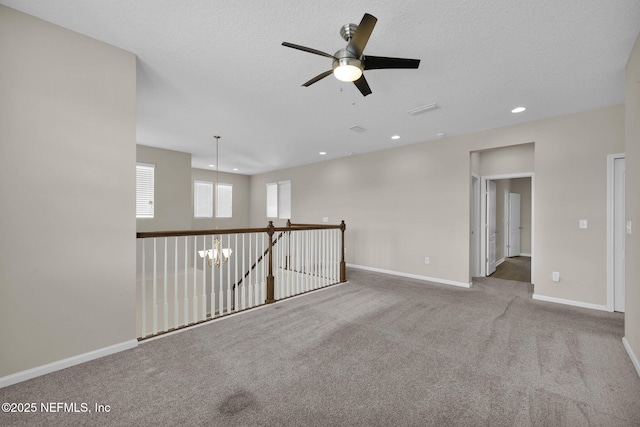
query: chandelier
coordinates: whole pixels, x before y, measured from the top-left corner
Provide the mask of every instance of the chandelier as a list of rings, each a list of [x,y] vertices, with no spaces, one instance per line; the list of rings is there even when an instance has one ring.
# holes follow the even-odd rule
[[[230,257],[233,252],[232,248],[222,248],[222,244],[219,237],[215,237],[213,241],[213,248],[204,250],[198,252],[201,258],[205,258],[209,267],[213,267],[214,263],[217,267],[228,262]],[[213,136],[216,140],[216,161],[215,165],[216,169],[216,176],[214,186],[215,190],[214,209],[214,218],[217,214],[218,196],[219,170],[220,170],[218,157],[220,136]]]

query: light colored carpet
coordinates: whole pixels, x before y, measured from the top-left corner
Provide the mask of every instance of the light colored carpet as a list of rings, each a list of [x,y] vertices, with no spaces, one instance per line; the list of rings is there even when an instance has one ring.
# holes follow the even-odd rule
[[[143,426],[172,425],[249,426],[640,426],[640,381],[622,345],[624,314],[600,312],[531,300],[531,284],[488,278],[478,279],[471,290],[355,270],[348,271],[350,282],[143,344],[137,348],[1,389],[0,402],[87,402],[92,410],[95,403],[110,405],[110,413],[0,414],[0,425],[96,425]]]

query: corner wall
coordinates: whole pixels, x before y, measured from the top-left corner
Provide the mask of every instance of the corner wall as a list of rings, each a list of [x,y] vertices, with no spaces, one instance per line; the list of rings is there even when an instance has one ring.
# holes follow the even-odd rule
[[[0,366],[0,385],[8,385],[4,379],[53,363],[80,357],[85,360],[136,345],[135,336],[135,187],[136,73],[135,55],[0,5],[0,191]]]
[[[637,262],[640,258],[640,193],[637,185],[640,181],[640,34],[636,41],[626,66],[625,105],[625,167],[626,171],[625,202],[626,220],[632,223],[632,234],[626,236],[625,247],[625,257],[627,261],[625,265],[625,345],[633,360],[637,371],[640,376],[640,269]]]

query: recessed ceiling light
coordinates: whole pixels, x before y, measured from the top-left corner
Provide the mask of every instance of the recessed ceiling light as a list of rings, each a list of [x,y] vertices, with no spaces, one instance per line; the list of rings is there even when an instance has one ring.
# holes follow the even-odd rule
[[[209,164],[209,167],[214,168],[215,168],[215,165],[211,164]]]
[[[390,138],[394,140],[400,139],[400,136],[398,135],[394,135]]]
[[[446,133],[442,132],[438,133],[437,134],[436,136],[438,137],[442,137],[441,138],[446,136]]]
[[[320,154],[319,155],[323,156],[327,154],[326,152],[322,151],[318,153]]]
[[[237,171],[240,169],[237,168],[233,168],[233,171]]]
[[[526,110],[526,108],[524,107],[517,107],[513,109],[510,111],[513,113],[520,113]]]
[[[348,156],[353,155],[353,152],[351,151],[347,151],[345,152]]]

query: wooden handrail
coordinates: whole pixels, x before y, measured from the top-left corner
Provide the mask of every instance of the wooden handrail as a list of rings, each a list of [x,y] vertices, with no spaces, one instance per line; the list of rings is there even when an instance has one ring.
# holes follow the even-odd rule
[[[135,237],[140,238],[173,237],[204,235],[215,235],[234,234],[268,232],[270,228],[237,228],[233,229],[217,229],[195,230],[160,231],[148,232],[137,232]],[[280,227],[274,227],[274,232],[282,232],[300,230],[327,229],[340,229],[342,225],[316,224],[291,224],[290,226]]]
[[[246,233],[268,232],[268,228],[238,228],[234,229],[218,229],[196,230],[165,231],[147,232],[137,232],[135,236],[138,238],[173,237],[203,235],[239,234]]]
[[[341,224],[299,224],[290,223],[287,227],[284,227],[288,230],[300,230],[300,229],[304,230],[315,229],[337,229],[341,228]],[[275,228],[278,230],[280,228]]]

